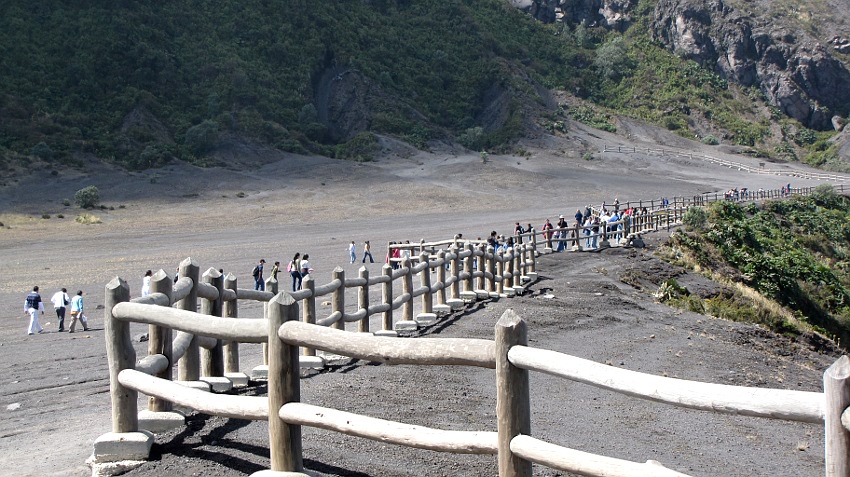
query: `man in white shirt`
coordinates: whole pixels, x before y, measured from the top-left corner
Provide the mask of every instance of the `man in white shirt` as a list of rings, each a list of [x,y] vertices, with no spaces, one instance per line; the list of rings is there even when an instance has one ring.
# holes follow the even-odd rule
[[[51,298],[58,320],[58,332],[64,332],[64,323],[66,308],[66,306],[70,304],[70,299],[65,288],[62,288],[61,291],[56,292]]]

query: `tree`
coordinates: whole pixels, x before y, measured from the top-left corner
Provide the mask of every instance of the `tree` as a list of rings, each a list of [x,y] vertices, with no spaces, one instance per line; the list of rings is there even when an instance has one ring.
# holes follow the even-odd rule
[[[617,37],[603,45],[596,50],[596,57],[593,63],[594,67],[600,75],[611,80],[616,81],[626,74],[632,67],[632,63],[628,55],[628,51],[624,41],[623,37]]]
[[[205,120],[199,124],[191,127],[187,130],[184,140],[184,144],[188,147],[191,152],[195,154],[202,154],[214,148],[218,139],[218,126],[216,122],[209,120]]]
[[[91,209],[98,205],[100,201],[99,191],[96,186],[91,185],[77,191],[74,196],[75,203],[80,207],[86,209]]]

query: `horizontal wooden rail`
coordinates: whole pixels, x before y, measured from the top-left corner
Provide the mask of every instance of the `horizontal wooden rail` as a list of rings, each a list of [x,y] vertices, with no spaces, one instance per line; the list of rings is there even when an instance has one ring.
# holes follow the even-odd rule
[[[171,303],[169,303],[169,297],[162,293],[152,293],[146,296],[134,298],[130,300],[133,303],[143,304],[147,305],[166,306],[171,306]]]
[[[356,322],[366,318],[368,310],[364,308],[362,308],[353,313],[343,313],[343,320],[346,322]]]
[[[177,331],[172,342],[172,358],[173,362],[176,362],[183,357],[190,345],[194,337],[193,334],[182,331]]]
[[[553,351],[515,345],[508,353],[509,362],[520,368],[540,372],[632,396],[682,407],[716,412],[823,424],[824,416],[824,397],[822,393],[777,389],[743,387],[684,380],[651,375],[614,367]]]
[[[217,288],[207,283],[200,282],[198,285],[198,297],[210,300],[216,300],[219,298],[219,294]]]
[[[495,344],[492,340],[452,338],[426,339],[392,339],[361,333],[354,333],[312,325],[307,323],[290,321],[283,324],[278,333],[280,338],[286,343],[316,349],[364,360],[389,364],[452,365],[465,365],[495,369]]]
[[[165,371],[169,366],[168,358],[161,354],[147,355],[136,363],[135,369],[140,372],[150,375],[154,375]]]
[[[335,279],[330,282],[326,284],[319,286],[315,286],[314,297],[323,296],[331,293],[337,290],[344,285],[340,279]]]
[[[192,334],[231,341],[261,343],[267,340],[267,321],[263,319],[237,319],[216,317],[178,309],[125,302],[116,304],[112,311],[116,319],[160,326],[188,332]]]
[[[463,454],[497,454],[497,433],[490,431],[449,431],[379,419],[323,407],[300,403],[287,403],[280,408],[279,415],[282,420],[292,425],[304,425],[333,431],[386,443],[436,451]]]
[[[192,290],[193,284],[193,279],[184,276],[179,278],[177,282],[173,285],[171,297],[172,303],[175,303],[184,299],[189,296]]]
[[[643,464],[635,462],[593,454],[552,444],[529,436],[519,435],[511,440],[510,449],[515,455],[526,460],[555,469],[584,476],[595,477],[689,477],[689,476],[667,468],[656,461],[650,460]]]
[[[268,420],[268,398],[257,396],[243,396],[216,394],[187,387],[175,382],[151,376],[135,370],[125,369],[118,374],[118,379],[121,384],[129,388],[150,396],[166,400],[179,405],[189,407],[205,414],[241,419],[256,420]]]
[[[274,294],[270,292],[248,289],[240,288],[236,290],[237,300],[248,300],[268,302],[273,298]]]

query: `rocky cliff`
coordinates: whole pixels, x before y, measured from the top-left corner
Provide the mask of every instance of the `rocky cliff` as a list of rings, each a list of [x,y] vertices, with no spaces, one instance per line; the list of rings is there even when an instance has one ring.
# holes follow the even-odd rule
[[[823,130],[833,128],[833,115],[847,116],[850,105],[850,72],[845,64],[833,57],[826,47],[804,32],[780,25],[763,18],[755,18],[725,4],[723,0],[659,0],[652,28],[652,36],[678,55],[695,60],[702,65],[713,68],[731,81],[759,88],[771,103],[779,108],[786,114],[811,128]]]
[[[850,111],[850,60],[846,56],[850,51],[850,41],[846,36],[834,35],[831,40],[822,43],[792,21],[786,21],[755,3],[743,3],[754,13],[746,12],[721,0],[658,0],[651,24],[651,36],[677,55],[688,58],[716,71],[729,81],[758,88],[769,102],[789,116],[814,129],[825,130],[834,128],[836,116],[846,117]],[[631,23],[637,0],[512,0],[513,4],[545,22],[564,21],[573,25],[584,22],[589,26],[601,26],[623,32]],[[842,20],[835,25],[841,26],[849,13],[832,10]]]

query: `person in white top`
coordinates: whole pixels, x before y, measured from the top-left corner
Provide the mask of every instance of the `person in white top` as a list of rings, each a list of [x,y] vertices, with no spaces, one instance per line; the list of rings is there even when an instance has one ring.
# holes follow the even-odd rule
[[[58,323],[58,332],[64,332],[64,320],[65,318],[66,306],[70,304],[70,300],[66,288],[62,288],[61,291],[56,292],[52,297],[51,300],[57,315]]]
[[[152,270],[147,270],[143,278],[143,283],[141,291],[142,296],[148,296],[150,293],[151,282],[152,274]]]
[[[34,286],[31,292],[26,296],[24,307],[24,312],[30,314],[30,322],[27,334],[32,335],[35,333],[41,333],[44,331],[38,320],[39,312],[43,315],[44,311],[44,305],[38,292],[40,287]]]
[[[356,259],[356,246],[354,241],[351,241],[351,242],[348,249],[349,251],[350,259],[350,263],[355,263]]]

